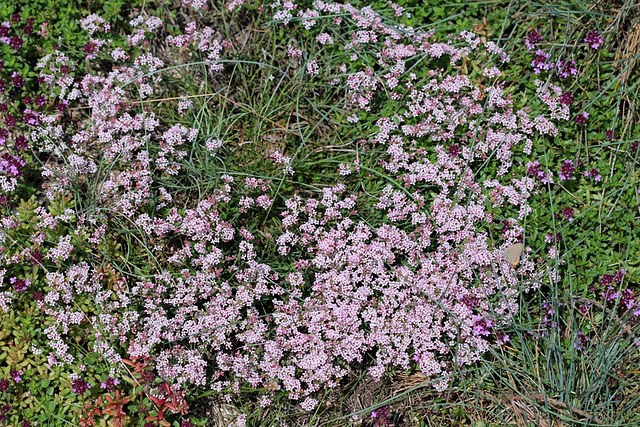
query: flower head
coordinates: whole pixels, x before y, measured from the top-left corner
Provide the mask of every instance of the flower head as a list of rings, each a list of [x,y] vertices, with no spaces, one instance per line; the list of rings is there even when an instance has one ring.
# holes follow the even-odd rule
[[[572,180],[572,175],[576,168],[573,161],[568,159],[562,163],[561,168],[559,175],[562,180]]]
[[[81,395],[85,393],[90,388],[90,384],[83,380],[79,378],[72,382],[72,389],[76,394]]]
[[[15,72],[13,72],[12,77],[12,83],[14,87],[19,89],[23,87],[25,82],[25,80],[19,73]]]
[[[116,390],[116,386],[121,382],[117,379],[111,378],[108,378],[106,382],[102,382],[99,387],[103,389],[108,389],[109,392],[112,392]]]
[[[10,375],[14,381],[14,382],[19,383],[21,380],[21,376],[23,375],[23,371],[21,370],[11,370],[10,373]]]
[[[2,22],[4,23],[0,24],[0,37],[8,37],[8,36],[10,33],[10,23],[8,22]]]
[[[598,182],[601,181],[601,176],[599,173],[599,169],[595,168],[593,169],[592,169],[585,171],[584,176],[587,178],[594,178],[594,180]]]
[[[570,222],[572,222],[574,218],[574,209],[571,207],[566,207],[561,210],[562,217],[563,216]]]
[[[577,73],[576,62],[573,60],[569,60],[565,61],[558,61],[556,65],[557,70],[558,74],[561,78],[567,78],[572,75],[576,75]]]
[[[587,36],[584,38],[584,42],[586,42],[592,49],[596,49],[597,50],[604,41],[604,40],[600,34],[596,31],[592,30],[587,32]]]
[[[544,37],[538,33],[538,31],[534,29],[534,30],[530,31],[528,34],[527,38],[525,40],[525,44],[529,50],[530,50],[534,49],[537,44],[543,41]]]
[[[9,46],[15,50],[13,51],[15,51],[19,50],[22,46],[24,42],[24,40],[18,36],[14,36],[10,39],[9,44]]]
[[[461,150],[459,145],[457,144],[453,144],[449,147],[448,151],[450,156],[453,157],[459,157],[461,153]]]
[[[14,290],[17,292],[21,292],[27,289],[27,288],[31,283],[29,280],[25,279],[19,279],[15,277],[14,277],[10,279],[10,283],[14,285]]]
[[[586,345],[588,340],[588,338],[585,334],[581,332],[577,332],[576,337],[576,339],[574,343],[574,348],[578,351],[582,351]]]
[[[582,112],[575,117],[574,120],[578,125],[582,125],[586,124],[587,119],[589,115],[587,112]]]
[[[539,74],[543,71],[548,71],[553,67],[552,63],[548,62],[550,55],[546,53],[541,50],[537,50],[534,58],[531,63],[531,65],[534,69],[535,74]]]
[[[571,105],[574,101],[574,95],[569,92],[564,92],[559,98],[559,102],[564,105]]]

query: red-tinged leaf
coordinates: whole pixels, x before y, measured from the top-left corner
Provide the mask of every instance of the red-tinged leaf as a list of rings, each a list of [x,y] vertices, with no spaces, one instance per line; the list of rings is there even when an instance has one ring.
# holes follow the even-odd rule
[[[161,399],[151,395],[150,394],[149,398],[152,402],[159,406],[161,406],[165,404],[166,403],[166,399]]]

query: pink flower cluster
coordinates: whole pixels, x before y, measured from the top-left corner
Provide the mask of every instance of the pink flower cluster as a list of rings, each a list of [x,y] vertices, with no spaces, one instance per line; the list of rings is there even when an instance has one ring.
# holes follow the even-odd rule
[[[61,91],[60,99],[90,107],[88,119],[73,129],[64,129],[57,119],[44,117],[31,136],[43,149],[70,160],[68,166],[51,167],[44,173],[64,177],[82,175],[97,182],[96,209],[90,218],[52,217],[39,212],[39,231],[32,237],[46,247],[44,256],[66,267],[46,275],[49,289],[41,306],[57,321],[47,332],[51,340],[50,363],[68,363],[71,358],[64,338],[69,326],[83,320],[73,299],[90,297],[100,311],[89,319],[95,331],[93,350],[115,365],[121,358],[118,348],[126,348],[126,357],[152,357],[158,373],[178,390],[192,384],[232,393],[245,384],[271,392],[283,390],[312,410],[315,392],[334,386],[347,374],[347,366],[374,355],[371,375],[380,379],[388,369],[417,367],[427,376],[440,378],[435,388],[445,389],[453,368],[476,362],[491,344],[509,340],[499,329],[518,308],[519,279],[503,254],[506,247],[522,239],[522,221],[531,210],[527,202],[536,183],[533,178],[548,179],[537,164],[529,164],[529,177],[513,176],[514,155],[530,155],[534,136],[558,133],[552,119],[567,119],[568,109],[557,86],[539,87],[538,95],[552,113],[547,117],[516,108],[497,65],[490,59],[500,49],[470,32],[440,42],[434,35],[390,25],[371,9],[319,1],[299,15],[308,23],[322,20],[349,41],[342,48],[355,52],[365,45],[376,52],[381,75],[354,62],[353,72],[325,77],[342,79],[347,109],[356,114],[365,111],[374,114],[376,102],[391,102],[393,113],[378,119],[370,134],[362,136],[360,157],[341,169],[350,179],[374,171],[387,182],[372,200],[363,201],[353,184],[337,183],[313,196],[292,195],[279,205],[281,228],[276,235],[264,235],[248,228],[250,215],[271,210],[279,200],[270,181],[250,177],[243,181],[228,175],[210,177],[220,184],[197,201],[174,205],[170,187],[160,184],[184,173],[183,160],[200,144],[214,153],[224,142],[202,136],[182,124],[166,123],[148,109],[137,108],[136,100],[154,95],[164,63],[146,52],[130,60],[119,52],[122,63],[106,74],[89,74],[74,82],[62,69],[73,65],[61,54],[44,59],[41,64],[46,81]],[[104,211],[125,219],[146,245],[150,258],[159,260],[148,277],[123,278],[107,287],[103,271],[73,260],[76,239],[96,246],[110,231]],[[197,45],[215,64],[223,43],[212,39],[214,32],[188,23],[185,34],[168,38],[170,46]],[[485,75],[493,80],[484,87],[465,74],[450,75],[439,65],[441,57],[456,67],[466,57],[488,65]],[[68,221],[78,221],[75,236],[62,236],[53,244],[45,242],[45,233]],[[273,15],[286,25],[297,8],[296,3],[275,1]],[[365,222],[357,213],[363,202],[374,204],[381,218]],[[494,242],[489,233],[499,210],[508,225]],[[99,151],[110,172],[102,177],[89,155],[90,148]],[[290,157],[278,151],[272,161],[285,166],[285,175],[293,174]],[[535,268],[525,251],[518,273],[529,276]],[[105,25],[95,16],[82,24],[90,31],[97,31]],[[406,72],[421,57],[424,76]],[[70,181],[61,179],[50,195],[64,191]],[[274,246],[272,258],[262,258],[262,248]],[[307,71],[320,80],[318,63]],[[348,15],[351,20],[322,17]],[[316,41],[323,45],[330,40],[323,36]],[[300,56],[290,45],[289,55]]]

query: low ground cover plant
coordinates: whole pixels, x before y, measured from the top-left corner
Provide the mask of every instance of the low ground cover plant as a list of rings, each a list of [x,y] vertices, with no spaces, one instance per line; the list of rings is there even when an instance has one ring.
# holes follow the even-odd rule
[[[550,421],[616,424],[637,418],[634,373],[623,368],[637,362],[637,236],[632,229],[638,214],[636,113],[628,99],[638,85],[627,73],[634,61],[613,54],[612,28],[580,27],[567,18],[573,11],[549,5],[556,17],[549,24],[515,1],[492,9],[483,22],[479,6],[458,21],[432,26],[430,20],[446,11],[412,14],[411,4],[350,5],[327,2],[214,3],[186,1],[127,6],[127,20],[110,19],[126,5],[112,1],[77,18],[76,47],[47,44],[45,22],[29,54],[14,62],[36,22],[14,12],[3,26],[3,119],[2,190],[2,365],[0,421],[8,425],[207,425],[215,420],[198,410],[212,396],[232,408],[218,423],[237,425],[281,425],[294,412],[308,425],[425,423],[430,415],[477,421],[483,417],[497,423]],[[359,374],[380,383],[401,372],[411,385],[399,393],[341,413],[334,393]],[[399,398],[420,391],[428,402],[413,415],[393,419],[392,409]],[[470,394],[495,404],[489,414],[452,408]],[[514,392],[534,410],[515,410],[503,396]],[[584,21],[596,25],[598,18],[583,10]],[[572,374],[581,365],[587,377]]]

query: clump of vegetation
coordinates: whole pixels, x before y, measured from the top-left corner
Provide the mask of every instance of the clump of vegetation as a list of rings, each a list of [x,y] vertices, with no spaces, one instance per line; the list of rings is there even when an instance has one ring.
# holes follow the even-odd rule
[[[537,10],[516,2],[464,9],[454,5],[429,9],[406,3],[365,5],[324,2],[216,3],[193,1],[138,4],[112,1],[82,9],[60,7],[50,17],[37,8],[1,9],[2,111],[0,177],[3,233],[1,250],[0,421],[6,425],[284,425],[286,419],[309,425],[428,425],[431,416],[457,423],[563,423],[632,424],[638,420],[635,373],[627,368],[637,362],[638,236],[632,231],[638,212],[636,114],[630,102],[638,86],[630,73],[636,62],[615,44],[635,8],[596,12],[551,4]]]

